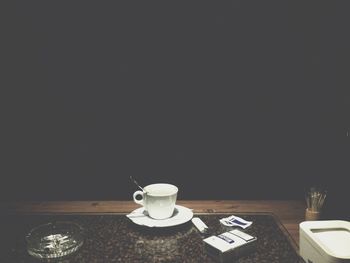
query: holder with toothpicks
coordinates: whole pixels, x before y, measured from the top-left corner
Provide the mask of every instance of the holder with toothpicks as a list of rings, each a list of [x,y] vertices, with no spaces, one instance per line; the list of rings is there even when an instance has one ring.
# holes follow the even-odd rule
[[[305,197],[307,206],[305,214],[305,219],[306,221],[310,221],[319,220],[321,217],[321,212],[327,193],[327,191],[317,187],[311,187],[311,189],[307,192]]]

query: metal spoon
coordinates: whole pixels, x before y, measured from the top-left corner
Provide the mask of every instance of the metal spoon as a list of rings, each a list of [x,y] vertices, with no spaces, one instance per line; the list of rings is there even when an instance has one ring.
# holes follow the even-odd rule
[[[144,192],[147,192],[144,190],[145,189],[141,187],[134,178],[130,175],[130,177],[129,177],[131,181],[133,181],[134,184]]]

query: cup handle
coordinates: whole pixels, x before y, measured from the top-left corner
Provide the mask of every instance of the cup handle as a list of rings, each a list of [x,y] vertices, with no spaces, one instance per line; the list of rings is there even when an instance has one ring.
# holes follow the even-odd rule
[[[143,192],[139,190],[135,192],[134,191],[133,198],[134,202],[143,206],[143,199],[144,192]],[[142,199],[139,200],[135,198],[139,195],[143,196],[142,197]]]

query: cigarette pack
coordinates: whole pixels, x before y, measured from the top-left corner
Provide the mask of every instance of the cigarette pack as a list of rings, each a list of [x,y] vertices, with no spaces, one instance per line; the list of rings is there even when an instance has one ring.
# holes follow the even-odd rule
[[[229,231],[215,236],[211,236],[203,240],[205,245],[205,249],[208,254],[217,261],[222,263],[231,261],[240,257],[248,254],[255,250],[257,238],[239,230],[235,229],[236,230]]]

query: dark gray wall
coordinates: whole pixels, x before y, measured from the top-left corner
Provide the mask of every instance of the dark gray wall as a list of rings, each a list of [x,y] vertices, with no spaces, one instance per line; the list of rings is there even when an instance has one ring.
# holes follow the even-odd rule
[[[8,13],[3,47],[9,93],[5,100],[5,117],[2,125],[5,157],[3,164],[1,195],[3,199],[129,199],[134,187],[128,181],[129,174],[137,177],[142,184],[160,181],[168,181],[181,186],[181,198],[303,198],[304,188],[314,183],[324,184],[341,198],[346,191],[344,183],[349,170],[347,164],[349,148],[346,133],[349,123],[349,71],[348,3],[337,1],[229,1],[225,2],[181,1],[168,2],[128,1],[106,2],[25,1],[14,2]]]

